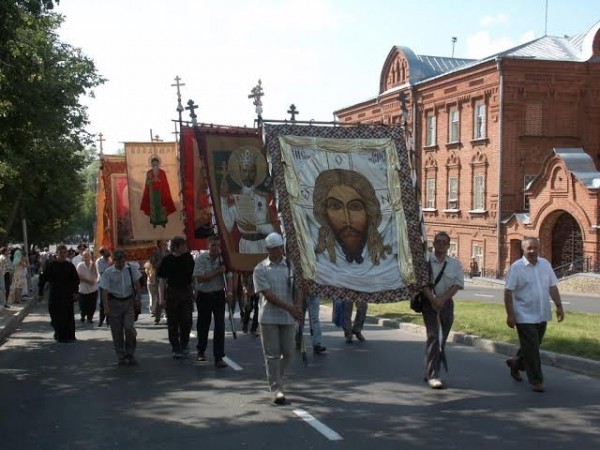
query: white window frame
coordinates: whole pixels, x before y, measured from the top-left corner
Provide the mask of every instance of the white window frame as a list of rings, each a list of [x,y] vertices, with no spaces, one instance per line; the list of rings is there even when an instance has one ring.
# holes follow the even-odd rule
[[[436,179],[432,177],[426,179],[426,198],[425,205],[427,209],[435,209],[435,199],[436,183]]]
[[[459,210],[459,178],[456,176],[452,176],[448,178],[448,184],[447,207],[448,210]],[[454,183],[454,186],[451,185]]]
[[[475,104],[474,113],[473,133],[473,137],[475,140],[480,139],[486,139],[486,106],[484,102],[479,102]]]
[[[472,245],[472,258],[475,258],[478,264],[479,269],[480,273],[483,270],[484,266],[484,247],[482,242],[473,242]]]
[[[429,113],[426,117],[426,146],[428,147],[436,145],[436,117],[434,113]]]
[[[477,211],[485,211],[485,174],[476,174],[473,178],[473,205],[472,210]]]
[[[455,143],[460,141],[460,114],[457,108],[453,108],[449,110],[448,121],[449,121],[448,140],[449,143]]]
[[[448,251],[448,255],[455,258],[458,258],[458,243],[454,241],[451,241],[450,244]]]

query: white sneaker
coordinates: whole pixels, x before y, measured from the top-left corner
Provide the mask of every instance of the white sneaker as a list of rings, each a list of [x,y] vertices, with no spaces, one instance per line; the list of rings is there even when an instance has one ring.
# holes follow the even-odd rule
[[[438,378],[432,378],[428,380],[428,382],[429,386],[433,389],[443,389],[444,387],[443,381]]]
[[[277,391],[275,395],[274,400],[273,402],[277,405],[285,405],[286,401],[285,397],[282,391]]]

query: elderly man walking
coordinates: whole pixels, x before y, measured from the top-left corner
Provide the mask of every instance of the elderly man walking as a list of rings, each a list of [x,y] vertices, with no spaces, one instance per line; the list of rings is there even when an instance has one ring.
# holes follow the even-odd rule
[[[136,347],[136,339],[137,333],[134,326],[135,316],[135,309],[140,305],[140,282],[141,274],[137,268],[126,263],[124,251],[116,249],[113,255],[113,265],[107,268],[101,276],[99,285],[102,289],[102,299],[106,316],[109,320],[115,351],[117,355],[119,365],[137,365],[134,355]]]
[[[521,381],[520,371],[525,371],[531,388],[535,392],[544,392],[543,377],[539,349],[546,330],[547,322],[552,319],[552,314],[549,299],[550,297],[556,306],[556,312],[558,323],[565,318],[559,291],[557,287],[557,278],[550,264],[546,259],[539,257],[539,240],[534,237],[526,237],[522,242],[523,257],[511,265],[505,284],[504,302],[507,315],[507,324],[511,329],[516,326],[519,339],[520,347],[515,357],[506,361],[513,379]]]

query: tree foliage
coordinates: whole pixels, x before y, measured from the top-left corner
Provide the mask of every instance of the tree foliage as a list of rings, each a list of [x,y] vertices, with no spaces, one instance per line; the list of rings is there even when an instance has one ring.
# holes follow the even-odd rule
[[[93,88],[105,81],[97,72],[94,63],[79,50],[60,40],[56,32],[64,18],[51,10],[55,2],[48,0],[0,0],[0,241],[21,240],[20,218],[27,218],[30,242],[54,240],[62,238],[84,202],[85,180],[83,170],[91,163],[92,155],[88,149],[93,138],[84,129],[88,123],[87,110],[79,101],[83,95],[93,95]]]

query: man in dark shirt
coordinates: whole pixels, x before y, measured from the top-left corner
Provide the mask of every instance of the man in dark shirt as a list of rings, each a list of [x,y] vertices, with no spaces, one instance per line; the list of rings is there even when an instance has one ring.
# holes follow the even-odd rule
[[[51,323],[55,331],[54,338],[58,341],[64,343],[75,341],[74,303],[78,296],[79,277],[75,268],[67,258],[67,247],[63,244],[57,245],[57,260],[49,262],[39,279],[38,294],[40,301],[43,297],[43,292],[46,282],[50,282],[50,290],[48,307],[51,319]]]
[[[193,321],[193,301],[192,278],[194,267],[194,260],[187,247],[187,243],[183,237],[177,236],[171,240],[170,251],[172,252],[164,257],[157,274],[159,281],[159,300],[161,307],[166,307],[168,326],[168,335],[172,350],[173,357],[177,359],[183,358],[189,353],[188,346],[190,333]]]

